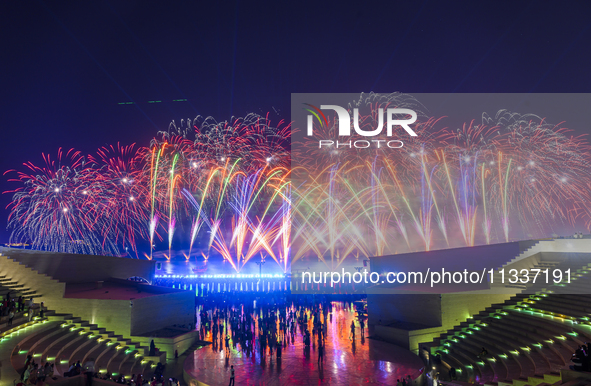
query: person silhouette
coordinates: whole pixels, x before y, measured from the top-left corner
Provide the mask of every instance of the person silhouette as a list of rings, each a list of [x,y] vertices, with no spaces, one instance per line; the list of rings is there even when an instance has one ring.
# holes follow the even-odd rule
[[[231,369],[230,370],[231,372],[229,386],[234,386],[235,384],[235,371],[233,365],[231,365]]]

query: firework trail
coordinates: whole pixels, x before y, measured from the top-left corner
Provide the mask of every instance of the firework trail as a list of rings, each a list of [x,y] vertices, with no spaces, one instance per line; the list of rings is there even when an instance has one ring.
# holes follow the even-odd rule
[[[198,218],[195,218],[192,223],[191,230],[189,254],[189,258],[190,258],[192,250],[197,234],[198,234],[201,227],[202,223]]]
[[[268,117],[254,114],[223,121],[199,117],[171,123],[167,131],[158,133],[147,147],[117,145],[100,148],[95,155],[86,156],[74,150],[59,150],[56,159],[44,154],[41,166],[26,162],[22,171],[7,171],[19,186],[5,193],[13,194],[8,224],[12,231],[11,242],[29,242],[37,249],[82,253],[119,255],[129,247],[138,256],[138,244],[150,242],[150,260],[154,248],[168,249],[168,259],[173,259],[173,246],[185,242],[191,252],[201,238],[207,246],[201,255],[220,254],[237,272],[258,253],[273,258],[285,271],[299,259],[315,258],[334,269],[347,260],[404,252],[490,243],[548,235],[558,226],[583,222],[590,227],[591,161],[589,143],[582,137],[571,136],[562,124],[554,125],[537,116],[503,111],[451,127],[444,126],[445,117],[431,117],[417,100],[405,94],[363,94],[348,107],[357,129],[368,132],[379,126],[383,111],[390,107],[411,108],[419,114],[413,127],[418,137],[404,137],[404,147],[393,151],[383,148],[317,151],[318,139],[338,140],[335,118],[327,115],[326,123],[314,128],[314,141],[290,144],[291,126],[283,122],[273,125]],[[299,162],[292,168],[292,157]]]
[[[95,155],[86,157],[74,150],[67,151],[59,150],[57,158],[43,155],[44,166],[26,163],[24,171],[7,171],[17,175],[9,180],[21,184],[16,189],[5,192],[14,195],[10,207],[9,226],[13,229],[11,241],[31,242],[34,248],[58,251],[118,255],[129,247],[137,254],[138,242],[147,241],[151,244],[149,258],[158,241],[163,241],[162,234],[168,233],[168,258],[172,257],[173,242],[177,237],[177,228],[194,218],[193,208],[180,192],[187,189],[199,196],[200,206],[210,208],[213,201],[217,204],[212,211],[198,213],[190,233],[189,250],[193,247],[207,216],[211,215],[212,243],[220,226],[228,225],[222,216],[234,194],[233,178],[237,175],[246,175],[263,167],[284,167],[289,165],[289,147],[290,125],[283,122],[272,126],[268,116],[250,115],[219,123],[211,118],[182,121],[183,127],[177,127],[173,122],[167,132],[160,132],[147,147],[123,146],[119,145],[100,148]],[[240,163],[240,169],[229,170],[242,157],[246,162]]]
[[[330,116],[321,124],[314,127],[314,136],[310,141],[299,144],[304,150],[293,171],[292,263],[308,256],[315,256],[331,268],[343,258],[354,258],[449,247],[467,246],[535,237],[546,237],[564,222],[574,226],[576,222],[583,221],[589,226],[590,210],[588,206],[591,164],[589,145],[582,137],[568,136],[568,130],[559,125],[553,125],[532,114],[522,115],[501,110],[493,117],[483,114],[481,125],[472,120],[456,128],[442,126],[444,119],[426,116],[416,101],[401,94],[386,96],[364,96],[349,106],[350,115],[358,118],[360,128],[367,132],[379,125],[380,114],[387,106],[400,107],[416,106],[419,118],[416,124],[417,137],[405,137],[403,148],[387,152],[383,149],[318,149],[319,139],[338,140],[338,123]],[[352,136],[351,141],[365,138]],[[388,242],[384,242],[384,235],[388,235]]]
[[[8,221],[8,226],[14,229],[10,240],[30,242],[35,249],[58,250],[72,253],[119,254],[120,250],[115,241],[119,239],[120,233],[125,225],[113,223],[109,217],[112,212],[109,207],[110,199],[103,200],[110,188],[103,183],[97,172],[79,152],[72,150],[65,152],[60,148],[55,159],[47,155],[43,154],[44,166],[37,166],[27,162],[25,166],[28,172],[17,172],[17,178],[9,181],[17,181],[23,185],[12,191],[13,200],[9,206],[11,210]]]

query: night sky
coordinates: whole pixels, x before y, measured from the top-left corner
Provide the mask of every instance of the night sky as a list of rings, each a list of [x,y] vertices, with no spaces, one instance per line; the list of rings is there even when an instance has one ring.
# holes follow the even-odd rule
[[[146,145],[158,130],[166,130],[170,121],[201,115],[223,120],[253,112],[270,113],[273,120],[290,119],[290,94],[297,92],[554,92],[591,92],[591,2],[483,1],[442,2],[438,1],[371,2],[278,2],[212,1],[208,2],[104,1],[81,2],[24,0],[4,2],[0,5],[2,97],[0,120],[1,139],[0,170],[21,169],[24,161],[41,164],[41,152],[55,155],[59,146],[94,153],[98,147],[115,143]],[[6,226],[8,195],[0,197],[0,243],[9,241]],[[2,177],[2,191],[17,187]],[[123,102],[135,102],[135,105],[119,105]],[[147,103],[157,99],[163,103]]]

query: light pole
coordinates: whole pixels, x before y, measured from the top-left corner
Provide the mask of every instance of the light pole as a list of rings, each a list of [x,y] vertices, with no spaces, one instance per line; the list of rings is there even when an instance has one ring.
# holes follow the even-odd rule
[[[262,275],[262,267],[265,263],[265,260],[263,255],[261,253],[261,261],[255,263],[259,265],[259,280],[257,284],[258,287],[258,285],[261,281]]]

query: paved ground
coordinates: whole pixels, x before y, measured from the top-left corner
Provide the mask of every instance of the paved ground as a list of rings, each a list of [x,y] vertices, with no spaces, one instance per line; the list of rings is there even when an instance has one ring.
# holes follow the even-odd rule
[[[349,339],[349,326],[354,315],[352,311],[344,308],[337,303],[333,311],[332,323],[329,320],[324,363],[318,363],[317,346],[313,345],[309,350],[305,350],[299,328],[294,342],[290,342],[283,351],[282,360],[278,362],[276,358],[269,356],[268,351],[262,357],[257,349],[249,355],[235,348],[231,349],[230,357],[226,360],[224,348],[208,346],[188,355],[184,363],[184,370],[191,378],[209,386],[228,385],[231,365],[236,369],[236,385],[278,386],[283,385],[396,385],[396,380],[409,375],[414,379],[419,376],[423,363],[417,356],[408,351],[386,343],[360,337],[359,328],[354,342]]]

